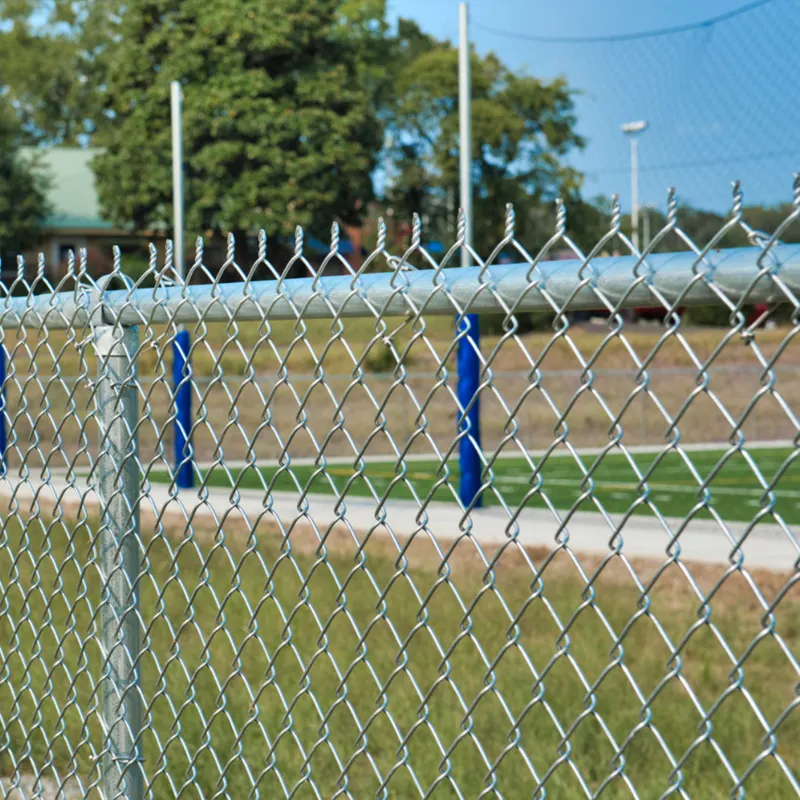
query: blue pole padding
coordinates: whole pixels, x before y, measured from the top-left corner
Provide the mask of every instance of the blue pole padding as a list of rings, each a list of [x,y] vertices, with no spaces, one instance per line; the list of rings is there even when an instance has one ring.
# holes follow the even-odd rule
[[[483,499],[479,492],[481,485],[482,464],[481,459],[480,405],[478,391],[480,380],[481,363],[479,356],[480,335],[479,317],[475,314],[469,314],[459,322],[459,333],[467,329],[467,335],[459,340],[457,359],[458,380],[457,395],[461,409],[468,409],[466,415],[459,413],[458,424],[459,433],[466,429],[469,433],[459,440],[459,460],[460,476],[459,491],[461,502],[465,508],[471,506],[482,507]]]
[[[175,478],[178,489],[192,489],[194,484],[193,455],[191,439],[192,421],[192,391],[191,368],[189,357],[190,343],[189,331],[180,328],[173,341],[173,379],[176,414],[174,425]]]
[[[7,436],[6,391],[5,380],[6,382],[6,350],[4,345],[0,344],[0,477],[6,476],[8,467],[7,462]]]

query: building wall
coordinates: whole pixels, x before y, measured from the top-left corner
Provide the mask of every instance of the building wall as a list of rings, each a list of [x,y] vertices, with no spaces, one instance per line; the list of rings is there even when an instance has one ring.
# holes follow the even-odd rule
[[[47,274],[51,281],[60,279],[66,272],[70,251],[74,252],[77,263],[82,249],[86,249],[87,268],[90,275],[95,276],[104,274],[110,270],[113,262],[112,253],[112,241],[109,237],[78,233],[56,232],[45,236],[34,251],[26,254],[26,261],[33,265],[37,265],[39,253],[44,253]]]
[[[113,247],[120,246],[123,271],[136,278],[146,266],[149,259],[148,249],[150,240],[144,236],[132,236],[126,233],[110,232],[94,233],[90,231],[53,231],[46,233],[35,249],[25,254],[26,261],[35,271],[39,253],[44,253],[48,276],[51,281],[60,279],[66,271],[70,251],[74,252],[77,263],[82,248],[86,250],[87,269],[90,276],[98,277],[111,271],[113,267]],[[159,263],[163,263],[164,253],[164,236],[154,239],[158,252]]]

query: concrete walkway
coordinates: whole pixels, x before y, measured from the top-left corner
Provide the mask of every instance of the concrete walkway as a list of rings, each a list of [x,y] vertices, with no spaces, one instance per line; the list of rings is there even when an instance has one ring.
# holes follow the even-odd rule
[[[142,510],[185,517],[194,512],[199,515],[223,517],[232,507],[252,520],[263,514],[266,505],[263,491],[242,490],[234,501],[229,490],[211,488],[204,503],[195,491],[182,491],[178,498],[171,497],[167,485],[154,485],[142,502]],[[453,540],[467,527],[482,546],[493,548],[507,540],[510,519],[505,511],[497,507],[474,510],[465,521],[456,503],[437,502],[427,506],[425,527],[442,542]],[[731,538],[737,541],[745,534],[748,525],[736,522],[727,524],[728,536],[715,521],[697,520],[689,523],[679,536],[682,559],[711,564],[727,564],[734,545]],[[749,533],[742,547],[746,566],[783,572],[792,570],[800,555],[800,543],[776,525],[760,524]],[[622,529],[622,552],[630,557],[651,558],[662,561],[671,538],[679,529],[684,520],[667,520],[668,529],[652,517],[637,515],[627,520]],[[572,517],[559,539],[568,534],[570,547],[576,552],[591,555],[607,555],[618,515],[610,523],[598,513],[580,512]],[[16,500],[23,518],[36,491],[42,506],[54,505],[58,498],[71,505],[82,500],[89,506],[96,507],[99,499],[89,487],[71,487],[62,479],[55,478],[47,486],[28,484],[17,488]],[[553,549],[560,524],[548,510],[524,510],[518,517],[518,540],[525,547]],[[394,500],[385,507],[386,521],[397,536],[404,537],[420,529],[419,508],[413,501]],[[350,497],[345,501],[344,514],[355,531],[366,532],[376,525],[376,502],[365,497]],[[307,514],[323,531],[341,515],[342,509],[337,513],[335,496],[314,493],[307,496]],[[276,492],[271,495],[270,513],[286,527],[300,516],[297,493]],[[0,514],[5,512],[14,487],[7,481],[0,481],[0,497],[8,498],[0,507]]]

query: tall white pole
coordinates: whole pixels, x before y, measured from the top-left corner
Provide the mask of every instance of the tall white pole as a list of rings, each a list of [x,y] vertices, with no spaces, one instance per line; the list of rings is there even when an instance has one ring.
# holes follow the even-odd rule
[[[185,268],[184,243],[184,201],[183,176],[182,121],[181,117],[182,105],[182,96],[181,85],[179,81],[172,81],[171,86],[171,121],[172,143],[173,189],[173,230],[174,264],[177,274],[183,277]]]
[[[631,192],[632,212],[631,216],[632,224],[632,241],[635,248],[639,250],[638,221],[639,210],[638,205],[638,142],[637,135],[633,134],[630,139],[631,147]]]
[[[174,472],[176,485],[180,489],[192,489],[194,484],[194,458],[192,446],[192,432],[193,428],[192,401],[191,345],[189,331],[180,325],[173,340],[173,376],[175,405],[174,434]],[[183,174],[182,119],[182,91],[179,81],[172,81],[171,86],[171,112],[173,176],[173,264],[178,275],[183,279],[185,272],[184,237],[184,197]]]
[[[457,365],[458,374],[457,395],[459,404],[464,411],[463,415],[459,415],[457,429],[461,435],[459,442],[459,496],[464,509],[482,506],[482,454],[480,420],[480,319],[475,312],[463,317],[459,315]],[[461,248],[461,267],[469,267],[472,262],[467,248],[472,245],[471,125],[471,94],[467,3],[462,1],[459,6],[459,54],[460,202],[465,218],[465,246]]]
[[[460,205],[464,212],[466,223],[465,244],[472,246],[472,200],[471,167],[471,95],[468,28],[468,11],[466,2],[460,2],[459,7],[459,115],[460,145],[459,149],[460,161]],[[461,266],[470,266],[470,256],[465,246],[461,251]]]

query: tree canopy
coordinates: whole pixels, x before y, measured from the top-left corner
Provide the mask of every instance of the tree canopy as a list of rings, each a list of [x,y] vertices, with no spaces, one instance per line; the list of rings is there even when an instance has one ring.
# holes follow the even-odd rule
[[[357,225],[374,193],[373,178],[377,173],[382,203],[394,206],[398,219],[419,211],[427,222],[429,233],[452,239],[458,203],[458,88],[456,48],[424,33],[415,23],[402,19],[391,32],[385,20],[384,0],[277,0],[267,8],[251,0],[54,0],[0,0],[0,11],[10,24],[0,35],[3,84],[28,141],[53,144],[96,143],[106,150],[94,163],[104,213],[117,225],[148,229],[171,221],[171,173],[169,83],[177,79],[184,84],[184,130],[187,232],[245,232],[264,226],[272,236],[288,237],[297,223],[323,233],[334,219]],[[544,81],[509,70],[495,54],[472,54],[474,226],[477,247],[495,242],[502,231],[504,203],[515,202],[521,231],[539,229],[543,207],[558,193],[577,203],[581,176],[564,164],[566,154],[584,143],[576,134],[572,92],[563,79]]]
[[[0,102],[0,254],[7,268],[14,256],[36,245],[41,225],[48,212],[46,193],[48,186],[48,179],[31,160],[23,156],[20,151],[21,136],[18,121],[6,103]]]
[[[473,240],[480,250],[498,242],[503,228],[505,203],[514,203],[522,230],[533,223],[527,215],[559,195],[576,198],[582,176],[563,162],[570,150],[584,146],[582,138],[576,134],[572,91],[562,77],[546,82],[524,73],[513,72],[492,52],[484,56],[471,52],[472,111]],[[415,23],[400,19],[394,46],[395,77],[392,97],[385,114],[388,138],[388,200],[403,217],[417,210],[441,236],[454,231],[458,199],[459,120],[458,115],[458,51],[448,42],[441,42],[423,33]]]
[[[756,242],[746,230],[745,225],[751,229],[753,235],[766,241],[793,211],[793,204],[786,203],[773,206],[744,205],[741,210],[742,225],[732,226],[718,246],[729,248],[753,246]],[[676,225],[698,246],[702,248],[717,234],[730,219],[730,215],[700,209],[685,204],[677,206]],[[663,209],[641,208],[639,226],[641,244],[644,248],[643,229],[644,216],[648,214],[651,239],[668,223]],[[672,233],[657,243],[654,249],[658,252],[686,249],[685,244]],[[785,243],[800,243],[800,225],[796,222],[783,230],[779,239]],[[606,208],[596,205],[597,212],[603,220],[599,224],[607,230],[610,225],[610,214]],[[623,231],[630,234],[631,224],[630,215],[623,215],[619,223]]]
[[[193,231],[247,231],[264,226],[271,234],[289,236],[296,224],[329,227],[333,218],[355,223],[372,194],[371,176],[381,145],[381,129],[373,99],[379,73],[371,61],[382,33],[382,3],[335,0],[276,0],[265,15],[263,4],[252,0],[130,0],[121,19],[119,43],[110,61],[105,102],[115,118],[105,137],[107,151],[95,161],[101,204],[114,222],[144,228],[171,219],[171,195],[169,83],[176,78],[185,84],[184,134],[187,229]]]
[[[0,79],[6,98],[14,108],[26,142],[73,145],[100,142],[102,132],[110,120],[103,112],[103,92],[109,57],[118,42],[120,0],[0,0],[0,16],[5,24],[0,33]]]

